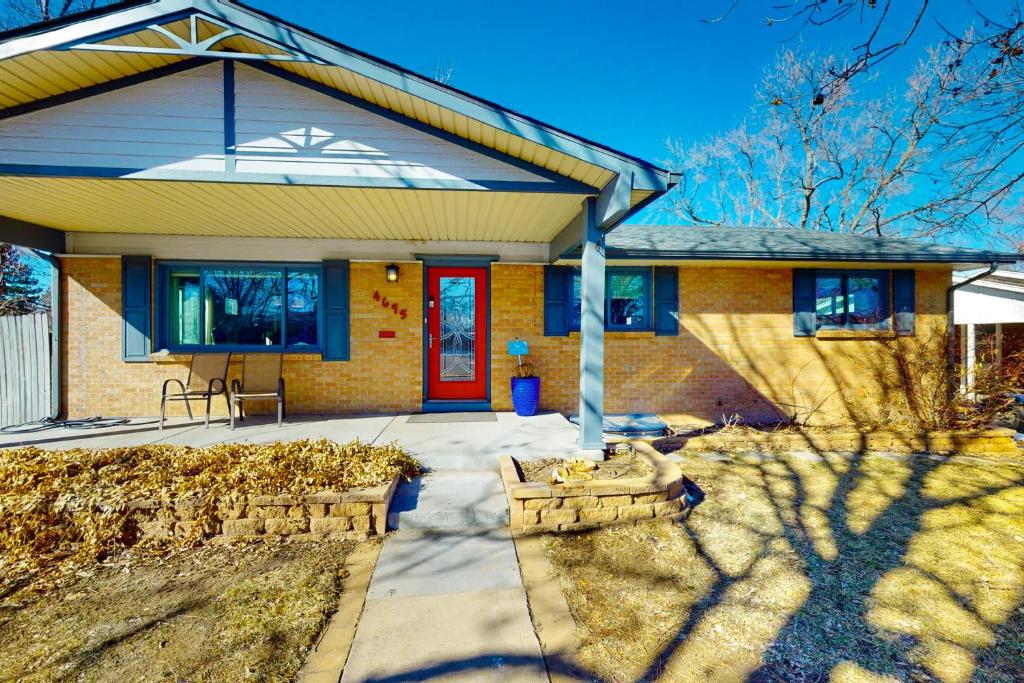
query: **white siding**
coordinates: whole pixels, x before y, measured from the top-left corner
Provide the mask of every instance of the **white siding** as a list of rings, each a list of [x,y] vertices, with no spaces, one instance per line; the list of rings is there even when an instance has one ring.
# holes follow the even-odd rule
[[[14,164],[216,172],[224,170],[223,91],[223,72],[220,64],[212,64],[84,99],[0,121],[0,164]]]
[[[969,324],[1019,323],[1024,322],[1024,286],[1016,291],[986,287],[976,284],[972,284],[954,291],[954,317],[956,325]]]
[[[546,178],[323,94],[244,65],[236,67],[236,132],[238,172],[353,177],[446,180],[546,182]]]

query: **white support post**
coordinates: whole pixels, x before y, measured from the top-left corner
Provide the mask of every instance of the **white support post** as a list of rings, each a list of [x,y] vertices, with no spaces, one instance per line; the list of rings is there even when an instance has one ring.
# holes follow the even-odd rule
[[[977,361],[976,354],[976,328],[973,323],[969,323],[964,326],[964,363],[965,385],[965,392],[969,400],[974,400],[975,370]]]
[[[588,198],[584,205],[585,220],[582,245],[581,288],[580,373],[579,405],[580,427],[580,448],[587,455],[596,459],[603,459],[603,428],[605,297],[605,262],[604,237],[598,227],[596,217],[596,199]]]

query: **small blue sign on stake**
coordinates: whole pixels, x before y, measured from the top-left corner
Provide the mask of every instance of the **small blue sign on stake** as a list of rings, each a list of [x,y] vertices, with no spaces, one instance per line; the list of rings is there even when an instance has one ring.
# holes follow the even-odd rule
[[[517,356],[528,355],[528,343],[525,341],[516,339],[508,342],[508,355]]]

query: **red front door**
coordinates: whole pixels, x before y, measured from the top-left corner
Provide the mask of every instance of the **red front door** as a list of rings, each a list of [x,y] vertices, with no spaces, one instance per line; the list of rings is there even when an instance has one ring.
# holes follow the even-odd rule
[[[427,396],[428,400],[486,400],[488,364],[487,353],[487,269],[482,267],[429,267],[427,271],[427,349],[428,379]]]

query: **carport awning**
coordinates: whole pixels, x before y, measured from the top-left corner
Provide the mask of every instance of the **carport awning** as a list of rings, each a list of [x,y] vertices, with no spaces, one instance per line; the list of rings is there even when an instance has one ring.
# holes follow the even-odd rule
[[[581,196],[550,193],[489,192],[369,188],[111,179],[16,177],[0,177],[0,204],[8,217],[69,232],[89,232],[196,235],[421,240],[470,240],[524,242],[549,242],[580,210]]]

